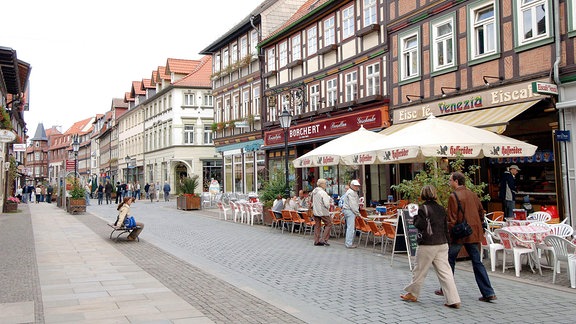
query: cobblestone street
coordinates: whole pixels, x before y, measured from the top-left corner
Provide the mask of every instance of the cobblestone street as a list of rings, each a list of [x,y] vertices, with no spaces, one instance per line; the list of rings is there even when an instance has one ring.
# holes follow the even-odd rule
[[[390,252],[383,255],[369,245],[355,250],[344,249],[341,239],[334,239],[330,247],[314,247],[309,236],[285,233],[262,225],[251,226],[218,220],[217,210],[187,211],[176,210],[175,202],[161,202],[137,201],[132,208],[132,214],[145,225],[140,242],[110,241],[108,223],[116,218],[115,205],[90,205],[86,214],[73,216],[51,204],[23,205],[19,214],[3,215],[2,232],[12,225],[11,235],[2,235],[4,245],[15,244],[4,241],[10,239],[28,246],[42,264],[38,271],[23,272],[31,281],[3,279],[3,288],[10,283],[14,291],[22,290],[18,297],[1,292],[2,309],[17,302],[24,303],[35,313],[34,320],[22,321],[39,323],[86,322],[99,318],[96,299],[84,299],[76,295],[70,296],[47,285],[46,269],[56,270],[60,267],[68,276],[76,278],[68,269],[75,268],[72,264],[46,264],[47,257],[72,244],[80,253],[110,255],[123,255],[131,271],[139,271],[137,276],[146,277],[161,294],[176,294],[165,298],[176,299],[185,309],[181,316],[161,306],[161,295],[149,298],[158,311],[149,317],[115,314],[115,319],[124,318],[117,322],[229,323],[331,323],[480,322],[503,323],[514,322],[537,323],[546,322],[571,323],[576,313],[572,303],[576,290],[570,290],[566,272],[559,274],[555,285],[551,285],[551,270],[544,270],[544,276],[534,275],[525,267],[519,279],[514,277],[513,270],[489,272],[499,300],[489,304],[478,301],[479,293],[470,270],[470,262],[458,262],[456,274],[457,284],[462,301],[462,309],[454,310],[443,307],[444,300],[433,293],[438,284],[433,272],[429,276],[418,303],[407,303],[400,300],[401,289],[411,280],[406,255],[396,255],[390,267]],[[106,272],[123,260],[102,260],[103,264],[89,267],[97,279],[99,271]],[[85,314],[59,305],[65,297],[79,299],[74,304],[86,304]],[[17,268],[23,268],[35,262],[31,259],[25,264],[12,264]],[[32,234],[36,240],[14,240]],[[10,323],[6,315],[0,315],[0,323]],[[5,261],[11,251],[5,248],[2,256]],[[42,254],[49,246],[53,247],[48,256]],[[14,277],[17,271],[2,272]],[[26,225],[25,219],[31,219],[31,227]],[[538,303],[523,303],[537,298]],[[42,287],[34,289],[35,280]],[[104,295],[115,295],[108,290]]]

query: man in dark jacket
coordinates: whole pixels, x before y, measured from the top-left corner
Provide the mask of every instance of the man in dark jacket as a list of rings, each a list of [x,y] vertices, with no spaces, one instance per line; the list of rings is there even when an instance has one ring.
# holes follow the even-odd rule
[[[107,204],[112,203],[111,196],[112,190],[113,192],[113,187],[109,180],[107,180],[105,186],[104,185],[104,190],[106,202]]]
[[[513,210],[515,207],[515,198],[517,191],[515,183],[515,176],[520,170],[517,165],[511,165],[503,174],[500,182],[499,197],[502,201],[504,214],[505,218],[513,218]]]
[[[483,226],[484,210],[477,194],[466,188],[464,175],[460,172],[453,172],[450,177],[449,182],[454,191],[449,198],[447,211],[448,217],[448,228],[450,232],[455,225],[465,220],[469,224],[473,231],[471,235],[457,239],[451,238],[449,250],[449,262],[453,272],[455,268],[455,262],[460,250],[464,246],[471,260],[477,285],[482,295],[478,300],[488,302],[497,299],[486,270],[480,258],[479,246],[482,240],[484,231]]]

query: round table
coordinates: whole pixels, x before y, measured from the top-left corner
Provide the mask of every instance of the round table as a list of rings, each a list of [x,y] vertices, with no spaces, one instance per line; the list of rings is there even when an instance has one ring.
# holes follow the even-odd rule
[[[525,226],[529,225],[534,222],[538,222],[538,220],[530,219],[523,220],[509,219],[510,220],[506,220],[506,226]]]
[[[521,240],[528,241],[532,241],[538,244],[542,243],[545,237],[551,233],[551,230],[548,228],[540,226],[521,225],[519,226],[508,226],[501,228],[514,234]]]

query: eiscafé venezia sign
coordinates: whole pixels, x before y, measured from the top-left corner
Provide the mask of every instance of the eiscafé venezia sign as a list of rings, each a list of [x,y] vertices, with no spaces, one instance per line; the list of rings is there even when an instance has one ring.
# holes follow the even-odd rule
[[[382,116],[383,110],[379,109],[374,109],[368,111],[336,118],[326,119],[311,123],[299,124],[295,126],[290,126],[288,142],[296,142],[304,140],[349,133],[357,130],[362,124],[366,129],[381,128],[383,119]],[[268,146],[280,144],[284,144],[284,130],[280,128],[265,133],[264,145]]]
[[[436,101],[420,105],[414,105],[406,108],[394,109],[393,114],[393,124],[400,124],[424,119],[431,115],[440,116],[469,111],[506,105],[519,103],[527,101],[537,100],[543,97],[542,95],[533,91],[533,82],[529,82],[503,87],[494,88],[486,91],[471,93],[469,95],[453,97],[447,100]],[[545,82],[548,80],[539,80],[535,82]]]

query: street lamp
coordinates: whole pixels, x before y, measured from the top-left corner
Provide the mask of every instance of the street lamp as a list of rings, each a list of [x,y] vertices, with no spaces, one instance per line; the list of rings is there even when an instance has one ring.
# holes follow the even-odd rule
[[[77,179],[77,173],[78,153],[80,144],[78,140],[78,136],[77,134],[73,136],[73,139],[72,146],[75,158],[75,179]]]
[[[127,155],[125,158],[125,161],[127,165],[126,176],[126,184],[128,184],[129,180],[129,174],[128,176],[129,168],[129,164],[131,160],[131,157]]]
[[[285,174],[286,178],[285,189],[285,197],[288,198],[290,197],[289,178],[288,160],[289,156],[288,143],[289,130],[292,119],[291,113],[286,109],[284,109],[278,118],[281,126],[284,130],[285,134],[284,133],[285,145]]]

